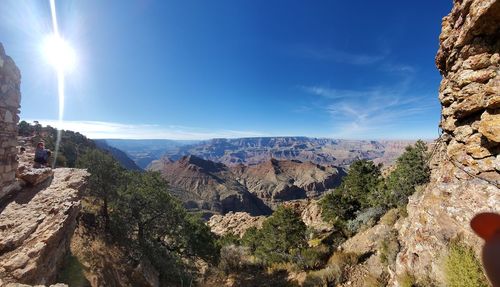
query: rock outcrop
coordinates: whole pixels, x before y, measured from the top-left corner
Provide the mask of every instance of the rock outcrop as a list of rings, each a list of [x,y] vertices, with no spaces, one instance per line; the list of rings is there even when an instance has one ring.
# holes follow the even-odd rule
[[[215,215],[211,217],[207,224],[211,229],[212,232],[220,236],[231,234],[242,237],[247,230],[252,227],[261,228],[265,218],[264,216],[252,216],[245,212],[230,212],[224,215]]]
[[[265,216],[252,216],[245,212],[230,212],[224,215],[214,215],[209,219],[208,224],[212,232],[218,235],[225,235],[230,234],[242,237],[247,230],[252,227],[261,228],[266,218]],[[321,214],[321,209],[316,200],[296,200],[295,201],[285,202],[283,205],[292,209],[301,216],[302,221],[306,224],[306,226],[319,232],[327,232],[332,231],[332,226],[323,220]]]
[[[443,133],[433,159],[434,164],[431,181],[422,193],[418,193],[411,197],[408,207],[408,218],[397,223],[401,250],[397,257],[395,269],[397,276],[407,273],[419,278],[425,278],[440,282],[444,282],[443,259],[446,255],[447,245],[450,240],[459,236],[479,254],[482,242],[469,227],[470,220],[477,213],[483,211],[500,212],[500,155],[500,131],[500,0],[456,0],[452,12],[443,19],[442,32],[440,38],[441,45],[436,58],[436,63],[443,77],[439,91],[439,96],[442,106],[441,126]]]
[[[21,96],[20,91],[20,85],[21,77],[20,72],[12,59],[6,55],[2,45],[0,42],[0,200],[16,189],[15,182],[15,175],[17,167],[17,150],[16,148],[17,142],[16,138],[17,134],[17,124],[19,120],[18,116],[20,105]]]
[[[40,185],[24,189],[16,195],[14,199],[0,207],[0,277],[5,282],[16,282],[30,284],[45,284],[54,282],[63,259],[69,249],[70,239],[75,228],[76,220],[80,207],[79,192],[84,189],[85,180],[88,175],[87,171],[75,169],[61,168],[54,170],[54,177]]]

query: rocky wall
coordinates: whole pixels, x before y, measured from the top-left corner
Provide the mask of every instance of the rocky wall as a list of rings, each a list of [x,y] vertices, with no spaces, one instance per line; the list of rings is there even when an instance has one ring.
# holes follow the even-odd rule
[[[21,95],[20,92],[20,83],[21,77],[20,72],[12,59],[6,55],[2,45],[0,42],[0,199],[7,191],[14,182],[18,163],[17,162],[17,124],[19,120],[19,112]]]
[[[441,127],[443,131],[443,139],[447,145],[447,154],[450,160],[463,167],[466,173],[499,183],[499,173],[500,168],[498,155],[500,148],[500,0],[469,0],[467,1],[456,1],[452,13],[443,19],[442,30],[440,37],[440,47],[436,59],[437,66],[443,76],[439,92],[439,99],[442,105],[442,114]]]
[[[440,126],[443,132],[434,151],[431,181],[424,190],[411,196],[407,207],[408,217],[398,222],[395,226],[399,233],[398,237],[401,248],[396,260],[395,270],[391,270],[391,280],[395,286],[399,286],[398,280],[408,274],[424,282],[435,282],[438,286],[446,285],[446,275],[444,266],[450,241],[458,237],[474,249],[479,258],[483,242],[470,228],[470,220],[479,212],[500,212],[500,81],[500,0],[455,0],[452,12],[443,18],[439,49],[436,59],[437,66],[443,77],[439,90],[439,99],[442,105],[442,114]]]

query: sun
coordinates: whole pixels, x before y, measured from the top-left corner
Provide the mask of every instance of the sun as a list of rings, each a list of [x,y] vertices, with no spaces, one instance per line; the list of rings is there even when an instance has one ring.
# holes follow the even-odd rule
[[[64,72],[68,72],[74,69],[76,62],[76,55],[74,50],[68,42],[59,36],[55,34],[47,36],[44,40],[43,45],[43,52],[44,56],[49,64],[53,66],[57,71]]]

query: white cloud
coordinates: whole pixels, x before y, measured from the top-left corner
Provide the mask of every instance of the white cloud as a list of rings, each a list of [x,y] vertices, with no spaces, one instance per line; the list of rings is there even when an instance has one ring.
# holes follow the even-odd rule
[[[267,134],[256,131],[220,130],[208,130],[197,128],[171,125],[166,127],[158,125],[140,124],[125,124],[112,122],[90,121],[63,121],[61,125],[57,120],[37,120],[43,125],[49,125],[57,128],[79,132],[87,137],[95,139],[165,139],[192,140],[199,140],[215,138],[229,138],[250,137],[267,136]],[[23,119],[29,122],[34,120]]]

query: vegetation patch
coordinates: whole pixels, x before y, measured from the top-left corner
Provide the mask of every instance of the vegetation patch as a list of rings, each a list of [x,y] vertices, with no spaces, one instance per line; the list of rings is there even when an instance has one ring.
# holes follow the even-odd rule
[[[400,249],[398,238],[397,239],[398,234],[396,230],[391,230],[387,235],[380,243],[379,248],[378,248],[380,252],[380,259],[382,263],[386,266],[394,264],[396,260],[396,257]]]
[[[483,287],[489,286],[488,282],[484,274],[480,261],[477,259],[473,250],[459,239],[455,239],[450,242],[448,249],[448,254],[445,261],[446,284],[450,287]]]

